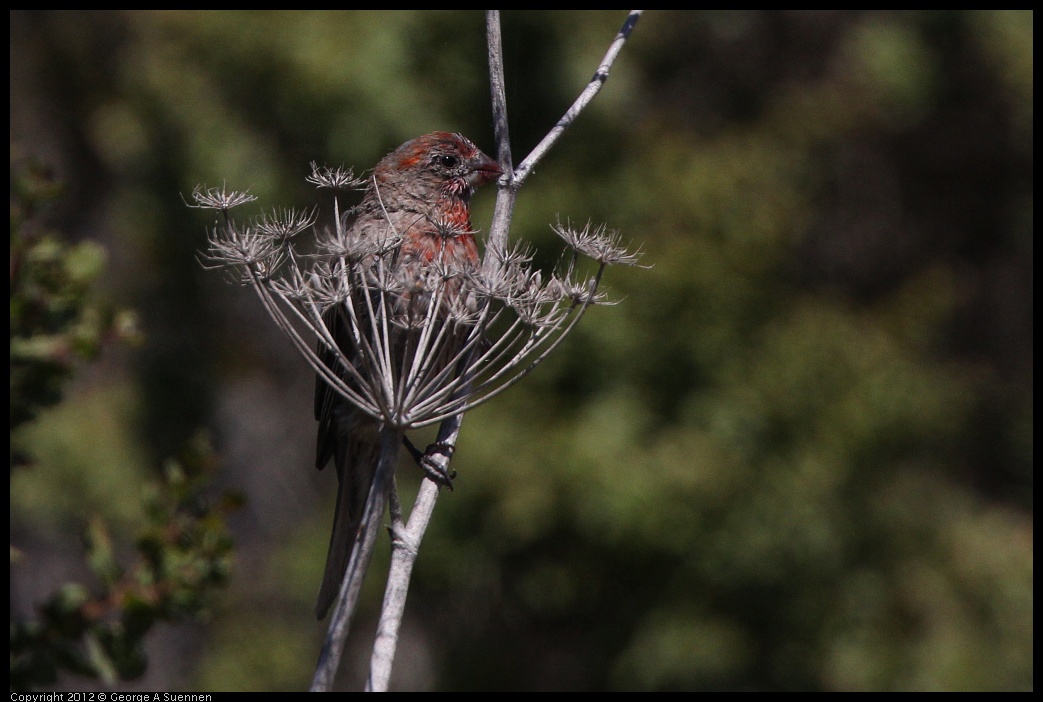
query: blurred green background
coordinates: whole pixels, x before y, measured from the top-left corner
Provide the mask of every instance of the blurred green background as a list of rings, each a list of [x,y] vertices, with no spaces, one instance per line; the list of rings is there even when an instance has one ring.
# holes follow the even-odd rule
[[[592,310],[571,338],[525,382],[466,417],[456,460],[456,491],[442,496],[418,560],[393,682],[399,689],[494,690],[1025,690],[1033,688],[1032,514],[1033,36],[1031,12],[650,12],[640,21],[604,89],[523,188],[512,235],[532,242],[548,266],[561,250],[548,226],[558,218],[606,223],[643,248],[649,269],[610,270],[606,284],[619,305]],[[209,623],[156,631],[146,677],[125,689],[232,690],[302,689],[309,683],[325,627],[312,614],[332,517],[334,475],[314,470],[313,378],[249,293],[198,264],[208,220],[182,202],[198,183],[251,189],[261,208],[313,205],[309,161],[367,169],[402,141],[437,128],[463,132],[489,153],[493,148],[482,12],[11,12],[11,148],[51,165],[67,187],[53,226],[104,246],[109,261],[98,296],[138,312],[146,341],[138,348],[114,346],[80,373],[68,399],[25,432],[42,465],[12,475],[12,540],[28,557],[12,569],[12,611],[22,610],[76,572],[80,536],[90,513],[130,525],[146,473],[203,426],[225,462],[219,487],[242,491],[248,502],[233,520],[238,552],[234,577]],[[625,12],[516,12],[502,15],[512,145],[516,161],[528,153],[590,79]],[[375,565],[338,684],[361,687],[383,582]],[[475,225],[486,228],[494,196],[491,187],[477,196]],[[403,464],[398,474],[403,491],[415,489],[418,471]]]

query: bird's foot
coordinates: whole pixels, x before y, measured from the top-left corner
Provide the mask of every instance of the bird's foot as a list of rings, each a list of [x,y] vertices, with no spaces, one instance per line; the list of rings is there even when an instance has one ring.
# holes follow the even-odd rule
[[[456,476],[456,470],[450,470],[448,466],[454,451],[454,446],[447,442],[439,441],[429,444],[422,453],[407,437],[403,437],[404,445],[425,474],[427,478],[433,481],[438,485],[453,489],[452,481]],[[443,456],[444,460],[439,460],[436,456]]]

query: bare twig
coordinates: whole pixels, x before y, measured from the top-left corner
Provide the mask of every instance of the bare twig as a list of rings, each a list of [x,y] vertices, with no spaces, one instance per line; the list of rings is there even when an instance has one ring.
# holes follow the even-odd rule
[[[355,611],[364,576],[369,564],[383,517],[402,438],[401,431],[386,429],[381,431],[381,445],[377,468],[364,510],[361,527],[349,560],[311,686],[310,691],[330,691],[341,659],[353,615]]]
[[[372,653],[367,691],[387,691],[413,566],[418,553],[419,546],[431,518],[438,497],[439,487],[434,480],[426,479],[422,482],[407,524],[403,524],[396,494],[392,492],[392,524],[390,529],[392,540],[392,553],[383,606]],[[436,445],[443,446],[455,446],[462,422],[462,415],[457,415],[442,422]],[[448,471],[449,451],[429,452],[423,459],[440,463],[440,471]]]
[[[493,217],[487,241],[483,267],[485,274],[493,274],[500,266],[507,248],[509,228],[517,193],[514,183],[513,165],[510,146],[503,63],[503,57],[499,11],[490,9],[487,13],[487,40],[492,104],[497,157],[504,174],[500,179]]]
[[[631,10],[590,82],[558,122],[516,169],[514,176],[514,188],[519,188],[535,166],[597,94],[608,78],[611,67],[644,10]]]

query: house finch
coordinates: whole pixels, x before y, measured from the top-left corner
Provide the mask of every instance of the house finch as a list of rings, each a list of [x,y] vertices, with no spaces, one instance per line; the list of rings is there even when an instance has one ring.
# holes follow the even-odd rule
[[[394,236],[402,237],[400,247],[383,270],[402,285],[389,313],[392,326],[409,329],[407,317],[418,309],[421,318],[432,295],[428,280],[437,279],[435,268],[461,268],[478,263],[478,252],[469,217],[469,200],[476,187],[502,174],[498,164],[460,134],[436,132],[407,142],[383,158],[373,171],[369,187],[345,226],[349,238],[378,242]],[[316,606],[316,615],[322,620],[337,595],[357,533],[375,471],[379,452],[379,422],[333,390],[320,375],[316,381],[315,416],[319,423],[316,466],[322,470],[332,457],[338,474],[338,495],[325,571]],[[346,358],[357,367],[363,364],[359,338],[368,339],[379,332],[362,312],[367,305],[356,303],[355,327],[341,305],[334,305],[323,314],[324,322]],[[320,345],[319,352],[328,368],[354,387],[358,385],[341,366],[335,352]],[[406,353],[406,333],[400,330],[391,336],[391,362]],[[443,304],[452,305],[460,286],[449,283],[442,286]],[[445,366],[457,351],[449,344],[438,356]],[[378,267],[375,253],[370,268]]]

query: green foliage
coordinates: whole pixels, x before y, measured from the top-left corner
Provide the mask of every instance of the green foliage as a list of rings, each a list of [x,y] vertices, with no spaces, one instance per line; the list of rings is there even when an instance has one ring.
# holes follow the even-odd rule
[[[158,621],[177,622],[200,617],[208,612],[214,590],[227,582],[231,563],[231,542],[223,517],[235,504],[228,498],[216,506],[208,505],[203,493],[217,467],[210,445],[200,436],[176,459],[166,462],[163,480],[151,485],[144,499],[145,522],[136,541],[138,560],[129,567],[122,565],[108,527],[100,517],[91,518],[86,534],[86,562],[100,586],[95,593],[80,583],[65,583],[37,606],[35,619],[12,614],[10,628],[11,690],[22,691],[55,684],[61,671],[106,682],[141,677],[146,667],[143,639]],[[58,186],[37,166],[13,162],[11,204],[11,388],[12,432],[35,419],[42,410],[60,403],[64,384],[73,373],[75,360],[96,357],[106,339],[129,333],[132,316],[103,311],[91,301],[91,284],[101,273],[105,259],[100,246],[87,242],[68,246],[57,232],[42,229],[37,220],[58,194]],[[12,547],[12,569],[33,567],[32,560]],[[41,469],[24,450],[17,460],[24,474]],[[12,469],[17,464],[12,448]]]
[[[60,190],[60,186],[42,167],[15,159],[12,151],[11,181],[11,430],[33,419],[39,411],[60,401],[64,383],[72,372],[74,360],[94,357],[103,341],[103,335],[118,324],[132,324],[131,318],[114,319],[113,314],[87,302],[87,292],[104,267],[104,252],[97,244],[86,242],[70,245],[40,224],[40,220]]]
[[[231,566],[231,541],[223,518],[236,504],[230,497],[210,506],[203,495],[216,467],[209,443],[199,438],[176,460],[171,459],[164,467],[164,479],[152,486],[145,498],[146,521],[136,539],[137,560],[129,568],[119,563],[108,527],[98,518],[92,519],[86,532],[87,564],[101,586],[99,594],[91,594],[85,586],[72,583],[63,586],[39,605],[37,619],[11,621],[11,689],[24,691],[53,684],[61,671],[101,680],[110,685],[120,679],[140,678],[147,664],[143,640],[157,622],[177,623],[206,616],[210,608],[215,590],[227,584]]]

